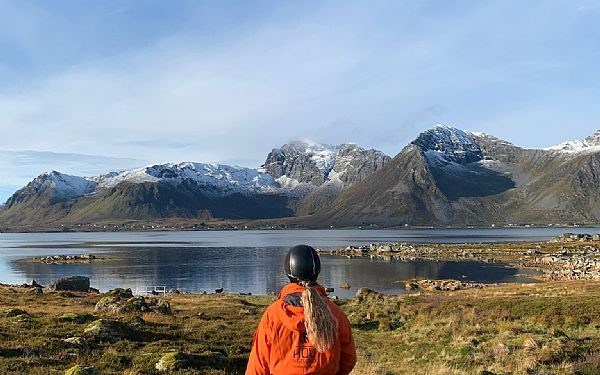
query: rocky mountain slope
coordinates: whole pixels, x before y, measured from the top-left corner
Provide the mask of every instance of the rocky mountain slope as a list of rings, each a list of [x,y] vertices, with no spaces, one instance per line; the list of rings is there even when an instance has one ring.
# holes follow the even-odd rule
[[[268,155],[265,162],[260,169],[274,177],[284,187],[297,194],[298,198],[295,208],[297,215],[309,215],[328,206],[344,190],[356,182],[364,179],[383,167],[390,161],[390,157],[377,150],[366,150],[355,144],[344,144],[337,146],[322,145],[301,141],[297,141],[272,150]]]
[[[81,223],[110,219],[135,219],[139,220],[174,217],[185,218],[202,218],[219,217],[253,219],[292,216],[294,212],[288,207],[289,191],[280,187],[272,176],[254,169],[213,164],[183,163],[179,164],[160,164],[129,171],[109,173],[101,176],[86,178],[67,175],[54,171],[40,175],[9,198],[0,213],[0,221],[5,225],[15,225],[40,222]]]
[[[51,172],[42,174],[12,196],[0,210],[0,226],[16,226],[39,223],[65,224],[86,223],[117,219],[148,220],[171,218],[192,219],[222,218],[251,220],[296,217],[294,223],[306,227],[350,226],[376,224],[382,226],[423,225],[474,225],[598,223],[600,218],[600,131],[583,140],[566,142],[546,149],[525,149],[487,134],[466,132],[452,127],[438,125],[422,133],[392,159],[377,150],[367,150],[353,144],[330,146],[298,141],[272,150],[261,167],[257,169],[200,163],[160,164],[138,169],[86,178]]]
[[[265,165],[257,169],[217,164],[189,163],[152,165],[142,168],[90,177],[71,176],[55,171],[42,174],[14,194],[0,210],[0,224],[7,226],[42,223],[66,224],[85,223],[116,219],[146,220],[172,218],[188,219],[192,218],[261,219],[289,217],[322,207],[333,201],[338,194],[355,181],[361,180],[378,168],[382,167],[390,158],[376,150],[365,150],[355,145],[326,146],[296,142],[271,151]]]
[[[466,132],[448,126],[437,126],[422,133],[384,168],[343,192],[329,208],[318,212],[306,222],[311,226],[376,224],[387,226],[406,225],[470,225],[548,223],[596,223],[600,221],[600,154],[597,141],[600,137],[600,131],[583,141],[573,141],[569,144],[584,145],[580,148],[559,146],[541,150],[530,150],[521,148],[487,134]]]

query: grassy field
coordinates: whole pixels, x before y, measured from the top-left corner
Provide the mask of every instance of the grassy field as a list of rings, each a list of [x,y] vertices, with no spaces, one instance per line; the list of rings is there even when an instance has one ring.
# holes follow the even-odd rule
[[[391,296],[369,293],[339,303],[348,315],[352,324],[359,358],[355,374],[600,374],[600,283],[587,281],[569,281],[521,285],[509,285],[452,292],[423,292],[415,295]],[[102,296],[94,294],[59,292],[32,293],[26,289],[2,287],[0,293],[0,374],[62,374],[75,365],[94,367],[102,374],[243,374],[254,331],[262,313],[275,297],[224,295],[175,295],[164,298],[171,303],[173,314],[94,312],[94,306]],[[159,372],[155,367],[160,361],[166,372]]]

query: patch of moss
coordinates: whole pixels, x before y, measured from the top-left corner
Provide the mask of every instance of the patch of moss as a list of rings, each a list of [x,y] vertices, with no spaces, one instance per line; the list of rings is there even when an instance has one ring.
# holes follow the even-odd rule
[[[115,342],[125,338],[135,338],[135,329],[127,324],[116,320],[106,319],[99,319],[89,324],[84,331],[84,336],[94,339],[101,342]]]
[[[156,370],[163,372],[169,372],[178,370],[187,367],[188,363],[187,356],[180,351],[173,351],[167,353],[162,356],[155,366]]]
[[[99,373],[96,369],[91,367],[86,367],[88,368],[79,365],[75,365],[66,371],[64,375],[99,375]]]

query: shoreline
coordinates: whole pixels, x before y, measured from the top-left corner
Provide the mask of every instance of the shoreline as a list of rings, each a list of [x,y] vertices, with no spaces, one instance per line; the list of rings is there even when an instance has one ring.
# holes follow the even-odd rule
[[[495,225],[491,224],[434,226],[430,225],[391,226],[369,225],[337,226],[316,227],[304,226],[286,221],[281,222],[261,221],[238,221],[224,220],[209,222],[180,222],[176,221],[158,222],[150,221],[105,222],[86,224],[44,224],[28,226],[0,226],[0,233],[102,233],[169,232],[241,231],[274,230],[362,230],[366,231],[375,230],[419,230],[440,229],[457,230],[480,229],[550,229],[554,228],[563,229],[583,228],[600,229],[600,223],[554,224],[515,224]]]
[[[595,373],[600,345],[600,291],[596,277],[584,278],[600,266],[600,241],[458,244],[427,244],[383,243],[318,251],[322,254],[349,257],[377,257],[404,260],[468,261],[501,262],[515,268],[537,268],[546,272],[539,283],[500,283],[484,284],[450,280],[415,279],[401,281],[407,293],[387,294],[356,286],[357,293],[347,298],[330,298],[348,315],[357,347],[358,363],[352,375],[421,373],[466,375],[475,373],[498,374],[558,373],[568,367],[574,373]],[[32,283],[22,285],[0,285],[0,328],[6,332],[0,354],[0,373],[12,374],[33,372],[62,374],[74,368],[90,368],[105,375],[128,374],[243,374],[250,349],[254,331],[265,310],[275,299],[274,295],[250,295],[243,293],[186,293],[132,295],[131,290],[117,288],[103,293],[91,289],[87,292],[54,291]],[[157,370],[168,361],[170,367],[167,371]],[[20,370],[12,372],[16,362]],[[58,358],[53,362],[42,358]]]
[[[318,249],[318,253],[349,257],[376,257],[382,259],[393,259],[403,261],[423,260],[444,261],[467,261],[500,262],[519,269],[533,269],[543,272],[542,280],[600,280],[600,241],[567,241],[563,242],[551,240],[546,242],[497,243],[433,244],[397,243],[386,243],[372,244],[368,246],[349,246],[343,249],[329,250]]]

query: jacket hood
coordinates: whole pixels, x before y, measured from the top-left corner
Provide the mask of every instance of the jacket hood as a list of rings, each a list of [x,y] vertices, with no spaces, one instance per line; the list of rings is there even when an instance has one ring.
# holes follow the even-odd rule
[[[283,299],[286,295],[303,292],[305,288],[297,283],[290,283],[285,286],[278,295],[278,299],[275,305],[275,312],[285,327],[290,330],[304,333],[306,331],[304,321],[304,308],[291,305],[284,301]],[[327,295],[323,287],[318,284],[313,286],[325,299]]]

